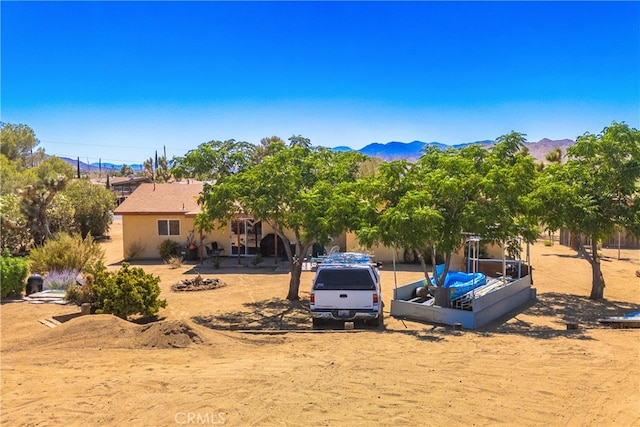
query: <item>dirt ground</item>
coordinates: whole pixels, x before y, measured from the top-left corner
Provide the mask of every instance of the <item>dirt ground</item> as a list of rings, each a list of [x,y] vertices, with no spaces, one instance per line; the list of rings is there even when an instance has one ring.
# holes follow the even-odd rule
[[[396,275],[388,265],[381,270],[387,318],[384,332],[371,329],[312,331],[306,307],[312,272],[303,272],[300,304],[290,304],[284,299],[290,274],[278,268],[239,268],[229,261],[218,271],[210,264],[177,267],[147,262],[133,263],[161,278],[162,295],[168,302],[158,321],[140,325],[107,315],[78,316],[78,307],[14,302],[1,305],[1,426],[163,426],[180,425],[277,426],[374,426],[514,425],[539,426],[640,426],[640,329],[612,329],[599,325],[597,318],[640,310],[639,251],[622,251],[622,260],[617,260],[617,250],[606,250],[603,270],[607,285],[603,302],[588,301],[591,275],[588,264],[565,247],[537,244],[532,247],[533,277],[538,299],[481,330],[472,331],[391,318],[388,314],[393,287],[422,278],[422,273],[412,266],[400,265]],[[110,268],[117,269],[122,258],[121,223],[113,223],[110,241],[104,243]],[[198,276],[222,281],[215,289],[189,292],[170,290],[179,280]],[[64,322],[51,329],[38,320],[55,319]],[[567,330],[566,323],[578,323],[578,330]]]

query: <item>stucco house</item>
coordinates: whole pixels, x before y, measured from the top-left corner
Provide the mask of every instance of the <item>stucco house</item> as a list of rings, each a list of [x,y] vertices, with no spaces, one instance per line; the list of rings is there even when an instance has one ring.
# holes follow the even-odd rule
[[[202,234],[194,228],[195,218],[201,209],[197,201],[204,188],[204,183],[192,180],[178,183],[143,183],[115,209],[114,214],[122,216],[123,234],[123,253],[126,259],[160,259],[158,247],[163,240],[170,239],[185,247],[192,241],[198,245],[199,256],[206,257],[207,253],[202,246],[215,244],[223,256],[252,257],[259,253],[264,257],[284,254],[284,247],[280,238],[276,239],[272,228],[267,224],[245,215],[240,215],[222,227],[217,227],[211,232]],[[368,250],[378,261],[391,262],[394,258],[400,262],[403,258],[403,249],[376,246]],[[356,251],[363,250],[354,233],[350,232],[336,238],[329,246],[338,246],[340,251]],[[454,267],[464,268],[464,249],[452,259]]]
[[[191,181],[172,183],[143,183],[116,208],[113,214],[122,216],[123,236],[123,253],[126,259],[156,259],[160,257],[158,247],[163,240],[170,239],[185,247],[192,242],[198,244],[200,254],[205,258],[207,254],[201,246],[215,244],[223,256],[254,256],[259,253],[263,256],[281,255],[284,249],[280,238],[276,244],[275,234],[269,226],[246,215],[240,215],[221,228],[217,226],[211,233],[201,233],[195,229],[195,218],[201,209],[197,201],[204,188],[203,182]]]

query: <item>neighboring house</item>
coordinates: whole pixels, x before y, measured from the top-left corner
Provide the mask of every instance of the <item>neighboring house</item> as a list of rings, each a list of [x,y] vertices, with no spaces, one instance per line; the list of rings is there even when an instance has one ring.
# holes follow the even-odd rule
[[[112,190],[116,195],[118,204],[120,204],[142,184],[145,183],[150,183],[151,179],[147,177],[141,177],[130,176],[126,177],[115,177],[111,178],[109,184]]]

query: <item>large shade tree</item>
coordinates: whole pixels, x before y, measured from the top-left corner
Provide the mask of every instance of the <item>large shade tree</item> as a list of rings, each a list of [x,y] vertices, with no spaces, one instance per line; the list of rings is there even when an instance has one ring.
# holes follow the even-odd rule
[[[283,242],[292,268],[287,300],[299,300],[300,279],[302,268],[301,261],[315,242],[324,244],[333,236],[339,235],[348,227],[350,212],[341,208],[346,205],[350,195],[340,189],[355,181],[359,166],[366,157],[356,152],[339,153],[327,149],[311,147],[305,138],[297,136],[291,138],[289,146],[277,137],[267,141],[258,162],[224,175],[218,175],[216,184],[207,186],[202,198],[203,210],[210,220],[227,221],[241,212],[270,225]]]
[[[435,265],[434,247],[444,258],[444,273],[437,278],[437,286],[441,288],[450,265],[451,256],[463,246],[466,238],[464,232],[471,232],[504,244],[512,236],[525,235],[528,241],[535,238],[537,227],[527,214],[524,196],[531,190],[535,174],[535,165],[530,155],[523,149],[524,135],[514,132],[499,138],[490,153],[479,146],[469,146],[458,150],[429,148],[414,165],[403,160],[381,165],[377,174],[362,181],[362,200],[360,217],[364,222],[357,232],[358,238],[365,244],[381,243],[387,246],[413,248],[418,252],[428,277],[425,259],[430,256]],[[446,293],[440,292],[438,304],[447,306]]]
[[[596,300],[604,297],[605,282],[601,269],[601,255],[598,250],[598,243],[615,232],[616,227],[625,227],[637,236],[640,232],[640,131],[622,123],[614,122],[597,135],[587,133],[577,138],[576,143],[567,150],[567,160],[565,164],[553,164],[546,168],[536,184],[536,191],[531,195],[541,219],[551,229],[565,228],[574,234],[578,249],[592,267],[592,286],[590,298]]]
[[[99,237],[107,233],[110,225],[112,221],[113,211],[117,205],[115,193],[101,186],[94,184],[86,179],[76,179],[69,183],[63,194],[67,198],[74,201],[74,213],[73,218],[76,229],[84,239],[88,235]]]
[[[220,141],[214,140],[201,144],[195,149],[189,151],[185,156],[175,157],[172,161],[171,173],[176,179],[189,178],[193,178],[205,181],[216,181],[233,174],[241,172],[251,164],[257,147],[247,142],[238,141],[232,140]]]

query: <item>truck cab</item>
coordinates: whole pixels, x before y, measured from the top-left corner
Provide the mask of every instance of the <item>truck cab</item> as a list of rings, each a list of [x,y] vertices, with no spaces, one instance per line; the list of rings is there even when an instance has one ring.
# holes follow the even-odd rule
[[[326,320],[338,320],[347,321],[364,320],[378,327],[383,327],[383,309],[379,270],[380,264],[374,262],[368,254],[351,252],[332,254],[323,259],[321,263],[317,268],[312,284],[310,296],[310,311],[314,327],[320,326]]]

